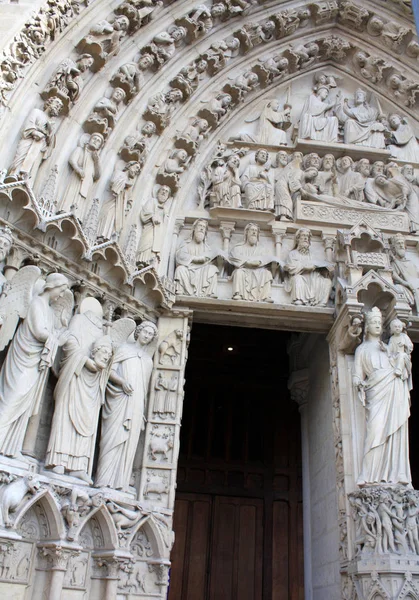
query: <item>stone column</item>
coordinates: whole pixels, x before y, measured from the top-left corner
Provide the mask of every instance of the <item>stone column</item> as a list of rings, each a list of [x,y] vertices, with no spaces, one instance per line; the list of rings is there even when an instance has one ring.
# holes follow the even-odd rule
[[[80,555],[80,548],[65,547],[52,543],[46,543],[38,546],[41,558],[45,559],[50,575],[49,587],[46,597],[45,595],[46,600],[59,600],[61,597],[65,575],[70,557]]]
[[[292,372],[288,382],[288,387],[290,391],[291,397],[298,405],[301,418],[302,471],[303,493],[303,524],[304,546],[304,580],[305,600],[312,600],[313,596],[312,585],[311,546],[311,509],[310,504],[311,494],[310,490],[309,439],[308,422],[307,405],[309,389],[309,373],[307,368],[301,370]]]

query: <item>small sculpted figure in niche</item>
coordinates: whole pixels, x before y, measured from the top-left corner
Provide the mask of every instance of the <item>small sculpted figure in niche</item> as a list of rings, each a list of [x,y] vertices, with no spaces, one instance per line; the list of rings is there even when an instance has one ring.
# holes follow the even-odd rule
[[[144,205],[140,212],[140,217],[143,227],[138,249],[137,261],[142,264],[149,264],[159,261],[160,255],[164,240],[165,228],[172,198],[169,186],[160,186],[155,197],[150,198]]]
[[[390,238],[390,244],[391,252],[390,256],[393,273],[393,279],[399,289],[405,293],[408,303],[413,306],[416,306],[416,309],[419,313],[419,274],[415,265],[406,255],[406,243],[403,234],[397,234]]]
[[[7,227],[0,227],[0,291],[0,295],[9,286],[5,286],[7,280],[3,273],[6,259],[10,252],[14,242],[10,228],[6,226]],[[2,317],[0,312],[0,326],[2,323]]]
[[[106,137],[114,127],[117,119],[120,107],[126,96],[125,91],[121,88],[118,87],[113,90],[110,98],[104,97],[100,100],[97,103],[93,109],[93,111],[89,116],[85,124],[85,130],[92,132],[96,131],[101,133]]]
[[[381,36],[381,38],[388,47],[398,53],[402,51],[401,47],[405,38],[411,31],[411,29],[398,24],[392,21],[385,22],[378,16],[374,15],[369,21],[367,25],[367,30],[370,35],[377,36]]]
[[[282,112],[279,107],[279,100],[273,99],[266,102],[264,108],[256,116],[245,119],[245,122],[252,122],[258,119],[258,132],[256,136],[248,136],[251,141],[255,141],[261,144],[277,146],[280,145],[287,145],[287,139],[286,130],[291,124],[291,110],[292,106],[288,103],[285,104]]]
[[[175,104],[183,100],[183,95],[181,89],[173,89],[166,93],[160,92],[151,97],[148,102],[146,118],[154,122],[159,130],[161,131],[169,125],[173,111],[175,110]]]
[[[353,315],[351,319],[339,348],[347,354],[352,354],[357,346],[362,342],[363,328],[363,319],[361,315]]]
[[[226,114],[232,102],[232,98],[231,95],[224,93],[220,93],[210,102],[210,106],[209,110],[214,116],[217,122]]]
[[[120,151],[121,158],[127,162],[133,161],[138,162],[143,165],[147,156],[149,148],[149,139],[156,133],[157,129],[155,123],[147,120],[141,128],[140,132],[134,135],[130,135],[125,138],[123,145]]]
[[[354,100],[351,105],[348,99],[344,99],[343,103],[339,103],[337,107],[337,115],[339,119],[344,125],[344,143],[383,149],[385,148],[385,136],[386,126],[382,123],[383,117],[379,108],[373,106],[367,102],[367,96],[365,91],[361,89],[357,89],[354,95]]]
[[[329,112],[334,110],[340,98],[339,95],[334,102],[327,102],[326,100],[329,94],[329,87],[326,85],[318,85],[313,91],[305,103],[303,108],[299,126],[299,131],[298,136],[302,139],[308,139],[332,143],[338,141],[338,118]]]
[[[311,239],[311,231],[302,227],[295,233],[295,240],[294,249],[290,251],[285,266],[285,271],[290,274],[285,287],[287,292],[291,293],[291,300],[294,305],[327,306],[332,287],[332,282],[329,275],[333,273],[334,267],[331,263],[313,258],[310,251]]]
[[[407,120],[406,117],[401,117],[398,113],[389,114],[388,122],[390,127],[391,138],[390,136],[390,144],[388,148],[391,152],[393,156],[400,160],[419,163],[419,145],[418,140]]]
[[[212,190],[215,196],[215,203],[219,206],[233,208],[242,208],[241,195],[241,185],[239,173],[240,165],[240,159],[238,155],[233,154],[225,161],[220,159],[216,161],[216,166],[212,172],[211,180],[212,182]]]
[[[166,62],[170,60],[174,54],[176,50],[176,39],[172,35],[165,31],[155,35],[151,43],[143,48],[144,52],[150,53],[154,56],[159,68],[163,66]]]
[[[265,150],[261,149],[256,152],[254,159],[244,171],[241,178],[245,202],[245,208],[256,210],[273,210],[274,206],[272,175],[270,169],[270,164],[269,153]]]
[[[60,65],[49,81],[42,97],[59,96],[65,102],[70,102],[74,104],[79,98],[84,86],[83,74],[89,70],[94,61],[92,56],[88,54],[83,54],[76,62],[69,58],[65,59]]]
[[[171,332],[160,344],[158,348],[160,365],[165,365],[180,366],[182,347],[184,337],[183,332],[180,328]]]
[[[407,507],[406,526],[409,543],[412,552],[418,554],[419,554],[419,532],[418,528],[419,506],[419,500],[413,491],[407,494]]]
[[[127,33],[130,25],[128,17],[119,14],[112,23],[105,20],[99,22],[91,28],[88,35],[80,42],[80,50],[99,57],[99,69],[110,57],[119,53],[121,42]]]
[[[91,478],[93,458],[100,410],[104,401],[106,385],[109,374],[109,366],[112,355],[112,339],[103,335],[96,340],[92,339],[101,330],[88,318],[92,315],[86,314],[75,315],[70,323],[68,340],[63,348],[64,352],[58,381],[54,391],[55,407],[50,438],[47,450],[46,465],[53,468],[54,472],[61,473],[67,472],[72,476],[79,478],[89,484],[93,483]]]
[[[273,277],[271,271],[266,268],[274,260],[272,256],[263,255],[259,246],[259,240],[260,230],[257,224],[250,223],[245,226],[243,242],[234,246],[230,252],[229,261],[235,268],[233,272],[233,300],[257,301],[273,302],[271,295],[271,288]]]
[[[66,190],[64,202],[62,208],[66,212],[72,209],[70,207],[75,207],[82,221],[87,212],[89,196],[94,183],[100,178],[101,172],[99,153],[104,143],[104,137],[99,133],[94,133],[89,136],[86,134],[81,137],[78,147],[74,150],[69,160],[69,164],[74,173]]]
[[[55,145],[55,137],[53,125],[53,118],[59,116],[63,108],[63,103],[59,98],[54,97],[45,101],[43,110],[36,108],[32,110],[25,122],[21,134],[21,138],[18,144],[15,156],[9,170],[9,174],[18,177],[25,177],[30,176],[34,180],[41,164],[45,160],[49,157]]]
[[[411,356],[413,349],[413,343],[405,331],[405,324],[400,319],[396,318],[390,322],[390,331],[391,335],[388,343],[388,347],[391,358],[391,361],[395,369],[395,373],[404,380],[410,379],[410,389],[412,388],[411,373],[412,369]]]
[[[104,204],[102,211],[103,217],[99,226],[99,230],[102,236],[107,239],[111,239],[113,233],[120,233],[123,229],[126,218],[132,207],[132,189],[141,170],[141,166],[139,162],[132,161],[122,166],[118,165],[115,167],[110,186],[112,193],[112,199]]]
[[[49,369],[54,363],[58,347],[64,343],[66,338],[66,329],[73,307],[73,296],[69,289],[69,281],[63,274],[53,273],[42,279],[40,268],[33,266],[21,268],[15,275],[11,283],[7,296],[3,297],[0,306],[3,322],[0,332],[0,347],[3,349],[13,336],[13,339],[0,372],[0,454],[15,457],[20,456],[28,423],[31,416],[38,414],[48,377]],[[19,317],[23,319],[14,336]]]
[[[190,158],[186,150],[182,148],[178,149],[175,149],[170,153],[168,158],[165,160],[160,172],[170,175],[178,175],[182,173],[185,169],[190,160]]]
[[[316,184],[318,185],[320,194],[333,195],[336,187],[337,177],[335,165],[335,157],[331,154],[327,154],[322,158],[321,169],[319,172],[316,180]]]
[[[290,52],[297,66],[301,69],[306,68],[315,61],[318,57],[320,50],[320,48],[318,44],[314,42],[310,42],[304,45],[302,44],[298,44],[290,48]]]
[[[153,60],[150,55],[145,54],[139,59],[138,64],[134,63],[127,63],[121,66],[112,78],[111,83],[118,88],[122,88],[126,94],[125,98],[128,103],[140,90],[144,83],[144,77],[143,72],[151,67]]]
[[[384,76],[384,71],[389,69],[391,66],[389,62],[382,58],[371,55],[363,51],[358,51],[353,58],[354,65],[359,68],[361,75],[373,83],[378,83],[382,81]]]
[[[182,68],[173,80],[171,80],[170,85],[181,90],[183,99],[187,99],[195,92],[199,85],[201,79],[201,75],[207,70],[207,62],[204,60],[200,60],[195,63]]]
[[[415,234],[419,231],[419,184],[418,179],[415,175],[414,166],[406,164],[400,170],[400,174],[399,176],[407,187],[406,191],[407,195],[406,212],[408,213],[410,220],[410,231]]]
[[[176,263],[177,265],[174,278],[176,283],[176,295],[183,295],[201,297],[217,297],[218,267],[211,263],[217,255],[210,247],[206,241],[208,229],[208,222],[200,219],[193,223],[190,237],[181,244],[176,253]]]
[[[157,335],[157,327],[149,321],[143,321],[134,331],[134,343],[128,341],[120,345],[116,350],[113,357],[111,371],[106,391],[105,403],[102,412],[102,427],[99,451],[98,464],[95,481],[95,487],[107,487],[128,491],[130,484],[134,460],[141,432],[144,427],[144,412],[153,365],[151,357],[147,351],[147,347]]]
[[[209,126],[208,120],[200,118],[196,118],[186,130],[182,136],[189,140],[193,143],[195,148],[199,146],[199,145],[205,138],[208,134]]]
[[[408,443],[408,421],[410,414],[410,400],[408,380],[403,378],[392,364],[388,347],[380,340],[383,331],[381,311],[375,307],[366,316],[364,342],[356,349],[355,358],[353,384],[358,393],[358,397],[366,411],[366,432],[361,472],[357,482],[359,486],[384,483],[411,486]]]
[[[301,196],[302,183],[303,179],[303,172],[301,167],[303,157],[302,153],[298,152],[294,153],[290,161],[286,151],[280,151],[277,155],[277,165],[275,177],[275,215],[281,220],[286,220],[293,221],[294,208],[297,198]]]
[[[360,202],[364,201],[364,194],[365,180],[360,173],[354,170],[354,163],[352,158],[348,156],[345,156],[337,159],[336,164],[337,193],[342,196],[353,199]]]

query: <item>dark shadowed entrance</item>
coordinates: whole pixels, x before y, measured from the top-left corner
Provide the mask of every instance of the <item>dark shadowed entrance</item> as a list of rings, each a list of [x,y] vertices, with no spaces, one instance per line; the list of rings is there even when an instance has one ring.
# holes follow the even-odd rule
[[[303,559],[300,436],[299,414],[287,391],[288,359],[286,350],[289,334],[277,331],[204,325],[193,325],[187,368],[174,524],[176,539],[173,552],[169,600],[303,600]]]

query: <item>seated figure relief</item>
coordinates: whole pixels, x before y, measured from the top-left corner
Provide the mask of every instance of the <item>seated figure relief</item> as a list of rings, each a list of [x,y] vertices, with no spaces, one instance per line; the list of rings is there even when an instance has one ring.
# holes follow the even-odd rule
[[[286,289],[291,295],[292,303],[296,305],[321,306],[327,305],[332,287],[332,281],[330,277],[334,269],[334,265],[324,260],[319,260],[313,256],[310,249],[311,243],[311,233],[309,229],[302,228],[297,231],[295,235],[295,240],[294,249],[290,251],[284,267],[289,276],[288,280],[286,280]]]
[[[386,127],[384,123],[385,118],[378,106],[373,106],[367,99],[367,95],[365,91],[359,88],[355,92],[354,99],[351,103],[346,97],[343,102],[339,102],[337,109],[337,114],[338,118],[344,127],[344,143],[370,147],[381,149],[385,149],[385,135]]]
[[[254,159],[244,171],[241,178],[245,204],[245,208],[260,210],[273,210],[274,206],[272,174],[270,167],[269,153],[265,150],[260,149],[256,153]]]

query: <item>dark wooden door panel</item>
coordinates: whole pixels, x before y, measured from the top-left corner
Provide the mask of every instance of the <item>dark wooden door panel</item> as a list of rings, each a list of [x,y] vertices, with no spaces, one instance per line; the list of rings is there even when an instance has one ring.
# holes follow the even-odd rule
[[[211,547],[210,590],[209,600],[262,600],[263,535],[263,501],[256,499],[221,497],[215,497],[213,524],[213,535]]]

